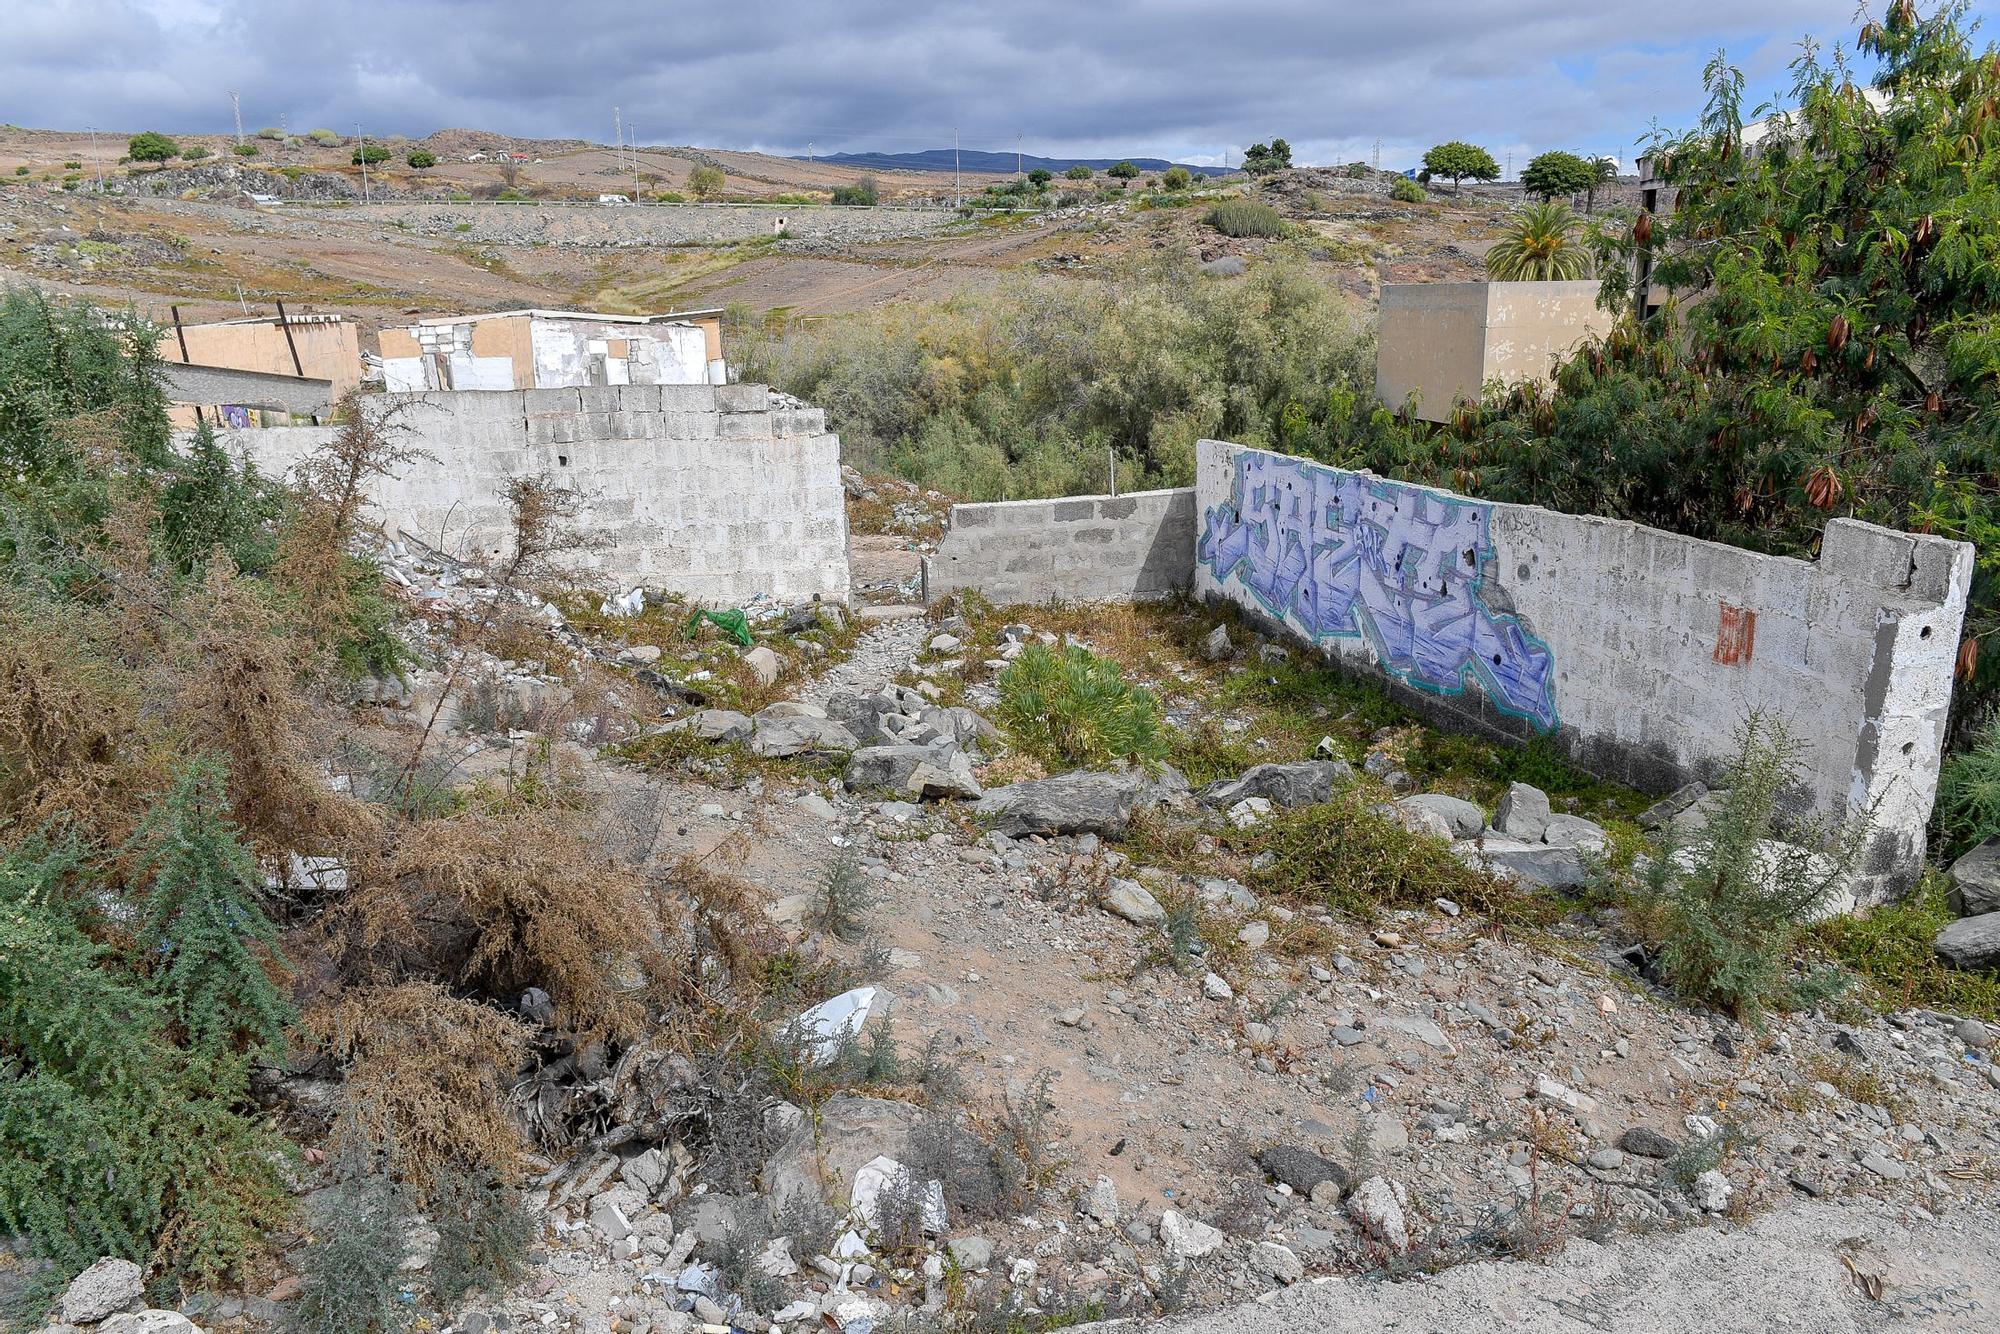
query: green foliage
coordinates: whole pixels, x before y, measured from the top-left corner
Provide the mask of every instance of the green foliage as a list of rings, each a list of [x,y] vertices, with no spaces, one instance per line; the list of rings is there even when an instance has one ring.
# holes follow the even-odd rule
[[[285,131],[279,127],[263,127],[256,132],[256,137],[263,140],[277,142],[282,142],[286,137]]]
[[[134,162],[163,162],[180,155],[181,149],[176,141],[162,134],[149,131],[132,136],[128,142],[127,156]]]
[[[1034,642],[999,676],[1000,715],[1020,747],[1048,763],[1073,766],[1104,764],[1114,760],[1158,758],[1165,746],[1157,700],[1149,690],[1127,683],[1118,664],[1074,645],[1059,652]]]
[[[514,1191],[487,1166],[443,1175],[426,1203],[426,1215],[440,1236],[429,1274],[432,1296],[443,1310],[453,1310],[476,1289],[502,1293],[519,1281],[528,1268],[528,1252],[539,1231],[537,1221]]]
[[[1254,176],[1270,174],[1291,168],[1291,151],[1289,143],[1283,138],[1273,139],[1268,145],[1262,143],[1254,144],[1245,150],[1243,170]]]
[[[1157,261],[1112,268],[1100,283],[1023,275],[995,291],[929,306],[896,305],[779,334],[761,322],[731,328],[745,374],[826,407],[851,461],[866,471],[889,471],[966,499],[995,499],[1108,491],[1108,455],[1116,453],[1119,489],[1191,484],[1195,441],[1207,436],[1328,456],[1372,404],[1374,359],[1371,337],[1342,299],[1293,258],[1281,253],[1230,283],[1206,282],[1189,260]]]
[[[324,147],[337,146],[343,142],[343,136],[328,128],[316,128],[307,133],[306,138],[315,144]]]
[[[183,150],[181,155],[185,161],[194,161],[204,159],[210,156],[212,151],[207,146],[199,144],[193,144]]]
[[[726,175],[721,169],[712,165],[704,164],[696,167],[691,173],[689,179],[689,189],[696,199],[706,201],[720,198],[726,189]]]
[[[411,149],[406,156],[407,165],[416,170],[425,170],[437,166],[438,158],[434,153],[426,149]]]
[[[1176,192],[1187,190],[1192,184],[1192,176],[1185,167],[1173,166],[1161,176],[1161,186],[1166,190]]]
[[[1936,815],[1942,854],[1951,859],[2000,833],[2000,718],[1989,721],[1973,746],[1945,761],[1940,774]]]
[[[1094,173],[1090,167],[1081,163],[1070,166],[1063,174],[1068,179],[1078,181],[1086,181],[1092,179]]]
[[[1559,150],[1542,153],[1531,159],[1521,173],[1521,183],[1526,191],[1550,201],[1583,191],[1595,184],[1598,178],[1597,168],[1579,155]]]
[[[1846,879],[1858,851],[1862,828],[1809,824],[1786,830],[1796,842],[1773,842],[1782,799],[1800,783],[1803,771],[1798,743],[1780,726],[1752,715],[1739,730],[1739,752],[1728,768],[1719,802],[1697,840],[1679,848],[1671,838],[1645,869],[1643,894],[1660,911],[1660,960],[1669,983],[1685,996],[1719,1007],[1750,1023],[1767,1009],[1787,1004],[1793,995],[1788,970],[1803,927],[1821,914]]]
[[[236,155],[242,157],[252,157],[259,156],[261,151],[257,144],[246,142],[233,146],[231,151]]]
[[[284,1031],[296,1016],[271,976],[285,968],[275,929],[257,901],[263,876],[229,819],[225,766],[211,756],[197,756],[184,763],[173,787],[142,828],[135,848],[149,880],[142,893],[143,913],[136,935],[148,968],[148,989],[163,999],[189,1046],[216,1054],[247,1045],[268,1055],[283,1055]]]
[[[292,1334],[359,1334],[397,1329],[403,1325],[401,1264],[406,1252],[404,1193],[387,1173],[378,1171],[346,1177],[319,1199],[308,1222],[308,1240],[298,1264],[303,1286],[287,1320]]]
[[[1591,255],[1574,237],[1582,222],[1564,202],[1550,201],[1525,206],[1513,213],[1502,239],[1489,250],[1485,259],[1489,277],[1497,281],[1543,281],[1583,279],[1590,275]]]
[[[1315,902],[1342,913],[1368,919],[1380,908],[1424,905],[1441,896],[1470,908],[1504,917],[1520,917],[1524,904],[1488,877],[1460,862],[1444,840],[1410,831],[1375,807],[1375,797],[1348,791],[1329,802],[1279,812],[1262,825],[1233,836],[1244,848],[1272,854],[1271,860],[1254,878],[1260,892]]]
[[[1391,185],[1390,196],[1392,200],[1405,203],[1422,203],[1427,201],[1427,192],[1415,181],[1406,177],[1400,177]]]
[[[1038,167],[1027,173],[1027,179],[1037,191],[1047,186],[1054,178],[1054,174],[1047,169]]]
[[[1810,943],[1860,978],[1870,1001],[1885,1010],[1927,1009],[1978,1016],[1990,1022],[2000,1022],[2000,974],[1960,969],[1942,963],[1932,946],[1937,934],[1955,918],[1942,875],[1933,871],[1900,901],[1874,907],[1866,916],[1842,915],[1828,918],[1811,929]]]
[[[14,174],[18,176],[25,176],[29,174],[30,170],[25,164],[15,167]]]
[[[1228,236],[1240,238],[1249,237],[1276,238],[1286,235],[1289,229],[1282,215],[1271,205],[1248,199],[1227,199],[1211,207],[1203,217],[1203,223]]]
[[[836,205],[853,206],[873,206],[879,202],[879,188],[873,176],[863,176],[852,184],[837,187],[832,191],[831,202]]]
[[[389,160],[392,155],[391,150],[384,145],[364,143],[356,147],[350,158],[351,165],[373,164]]]
[[[1128,160],[1122,160],[1106,170],[1106,174],[1114,179],[1122,181],[1129,181],[1136,178],[1141,174],[1139,168]]]
[[[193,570],[219,548],[241,569],[258,572],[268,568],[274,553],[273,524],[283,509],[277,490],[261,478],[247,460],[238,465],[216,441],[212,425],[205,419],[198,427],[184,456],[175,461],[159,492],[162,539],[168,555],[183,570]]]
[[[1461,141],[1450,141],[1434,146],[1425,153],[1422,165],[1431,176],[1449,177],[1453,182],[1455,193],[1463,177],[1486,182],[1499,178],[1500,167],[1486,149]]]
[[[246,1113],[246,1066],[233,1054],[188,1052],[165,1036],[171,999],[85,931],[95,899],[91,871],[74,847],[32,842],[0,856],[0,1067],[9,1077],[0,1080],[0,1226],[24,1235],[66,1276],[108,1253],[164,1267],[199,1281],[213,1281],[235,1267],[283,1217],[288,1200],[280,1174],[281,1142],[265,1121]]]
[[[866,932],[868,912],[880,899],[853,857],[844,853],[828,863],[820,878],[813,913],[813,925],[842,941],[858,941]]]

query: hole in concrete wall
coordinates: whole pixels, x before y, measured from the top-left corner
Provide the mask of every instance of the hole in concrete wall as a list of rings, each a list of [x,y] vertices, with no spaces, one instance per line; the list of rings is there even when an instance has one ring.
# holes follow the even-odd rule
[[[1914,742],[1905,742],[1901,748],[1903,755],[1910,755],[1914,749]]]
[[[1926,625],[1920,630],[1920,639],[1927,639],[1932,636],[1933,630],[1931,626]]]
[[[567,467],[569,463],[568,455],[558,454],[558,462],[559,466]]]

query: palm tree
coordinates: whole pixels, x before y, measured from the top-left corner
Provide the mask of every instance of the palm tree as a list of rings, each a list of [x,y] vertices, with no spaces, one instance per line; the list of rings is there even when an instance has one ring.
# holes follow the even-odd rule
[[[1591,276],[1591,255],[1574,237],[1582,222],[1565,203],[1551,201],[1526,206],[1515,213],[1506,236],[1489,250],[1485,259],[1490,279],[1497,281],[1575,280]]]
[[[1589,164],[1593,172],[1591,182],[1586,189],[1586,214],[1594,212],[1595,196],[1599,189],[1604,188],[1616,183],[1618,170],[1616,162],[1605,157],[1600,156],[1590,159]]]

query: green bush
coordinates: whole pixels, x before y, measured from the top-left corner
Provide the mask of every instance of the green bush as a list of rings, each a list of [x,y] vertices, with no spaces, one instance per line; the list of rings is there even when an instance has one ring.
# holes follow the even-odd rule
[[[1427,201],[1427,192],[1413,179],[1406,177],[1400,177],[1391,185],[1390,196],[1392,200],[1405,203],[1422,203]]]
[[[1175,192],[1187,190],[1192,183],[1192,175],[1185,167],[1175,166],[1164,173],[1161,179],[1161,184],[1164,189]]]
[[[1942,853],[1951,859],[2000,833],[2000,718],[1988,724],[1972,747],[1947,759],[1941,771],[1936,816]]]
[[[705,201],[720,198],[726,189],[726,175],[720,168],[706,164],[695,167],[689,178],[689,189],[697,199]]]
[[[1121,181],[1129,181],[1137,178],[1141,173],[1134,163],[1127,160],[1122,160],[1106,170],[1106,175]]]
[[[836,187],[831,193],[831,202],[836,205],[855,206],[873,206],[879,202],[879,188],[873,177],[863,177],[851,185]]]
[[[356,147],[350,158],[351,165],[373,164],[389,160],[392,154],[388,147],[378,144],[364,144]]]
[[[308,1220],[308,1240],[297,1265],[302,1279],[299,1297],[288,1316],[287,1327],[295,1334],[353,1334],[400,1329],[403,1324],[401,1265],[407,1250],[405,1192],[383,1171],[347,1176],[319,1199]]]
[[[1042,168],[1037,168],[1027,173],[1027,180],[1037,191],[1046,187],[1054,178],[1054,174],[1049,170]]]
[[[1229,199],[1215,205],[1203,216],[1203,223],[1228,236],[1238,238],[1254,237],[1277,238],[1287,234],[1288,225],[1275,208],[1262,202],[1245,199]]]
[[[180,155],[181,149],[175,140],[156,132],[145,132],[131,137],[128,142],[127,157],[135,162],[163,162]]]
[[[1644,870],[1642,894],[1650,912],[1657,912],[1660,964],[1669,984],[1680,993],[1752,1022],[1768,1009],[1788,1005],[1797,997],[1788,972],[1802,930],[1819,915],[1844,883],[1856,857],[1863,828],[1804,822],[1786,830],[1790,841],[1774,842],[1782,798],[1801,783],[1803,770],[1798,743],[1781,726],[1752,715],[1739,731],[1737,756],[1727,768],[1717,806],[1697,838],[1680,847],[1670,837]]]
[[[1874,908],[1865,916],[1842,915],[1829,918],[1812,929],[1811,943],[1860,977],[1872,1003],[1885,1010],[1931,1009],[1978,1016],[1990,1022],[2000,1022],[2000,973],[1952,968],[1937,957],[1933,945],[1936,935],[1958,915],[1950,908],[1943,875],[1933,871],[1901,900]]]
[[[1074,164],[1063,173],[1066,179],[1078,181],[1086,181],[1092,179],[1094,172],[1089,166],[1082,164]]]
[[[1037,642],[1029,645],[999,677],[1000,714],[1019,746],[1047,763],[1072,766],[1105,764],[1118,759],[1152,759],[1162,754],[1166,743],[1157,700],[1150,691],[1127,682],[1118,664],[1073,645],[1059,653]]]
[[[256,137],[265,141],[282,142],[287,138],[285,131],[279,127],[263,127],[256,132]]]
[[[25,165],[20,165],[15,168],[14,175],[19,176],[25,176],[30,174],[30,168]]]
[[[1348,791],[1325,803],[1278,812],[1262,825],[1233,836],[1245,849],[1272,854],[1254,882],[1261,892],[1304,899],[1365,920],[1380,908],[1424,905],[1445,896],[1466,907],[1504,917],[1519,915],[1525,900],[1508,893],[1492,879],[1460,862],[1445,840],[1405,829],[1397,820],[1377,809],[1375,796]]]
[[[211,155],[211,151],[206,145],[194,144],[184,149],[181,156],[188,161],[194,161],[204,159]]]
[[[528,1251],[539,1230],[535,1216],[522,1205],[518,1191],[510,1188],[488,1166],[444,1175],[426,1203],[426,1214],[440,1236],[429,1274],[432,1296],[442,1309],[452,1311],[475,1290],[503,1292],[521,1279],[528,1266]]]
[[[407,154],[406,162],[412,169],[423,170],[434,167],[438,160],[435,154],[425,149],[413,149]]]
[[[259,156],[261,152],[260,148],[254,143],[246,142],[233,146],[232,151],[235,155],[242,157],[250,157]]]
[[[317,128],[308,132],[306,138],[315,144],[324,147],[337,146],[344,142],[343,136],[328,128]]]

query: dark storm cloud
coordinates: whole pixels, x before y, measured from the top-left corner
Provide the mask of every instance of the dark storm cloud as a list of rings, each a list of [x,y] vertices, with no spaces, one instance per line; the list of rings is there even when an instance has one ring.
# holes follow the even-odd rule
[[[1055,153],[1147,153],[1210,161],[1270,135],[1288,136],[1303,161],[1347,160],[1382,140],[1384,165],[1400,165],[1436,139],[1462,136],[1519,155],[1553,145],[1625,155],[1652,118],[1680,128],[1699,110],[1699,67],[1716,46],[1727,46],[1759,95],[1780,88],[1800,36],[1851,41],[1853,0],[1689,0],[1608,5],[1599,0],[1341,0],[1004,0],[924,6],[880,0],[673,3],[590,0],[329,0],[10,0],[0,18],[0,119],[31,126],[217,132],[229,128],[228,90],[241,92],[246,124],[419,135],[447,125],[609,141],[615,104],[645,142],[803,150],[946,147],[956,126],[967,146]]]

